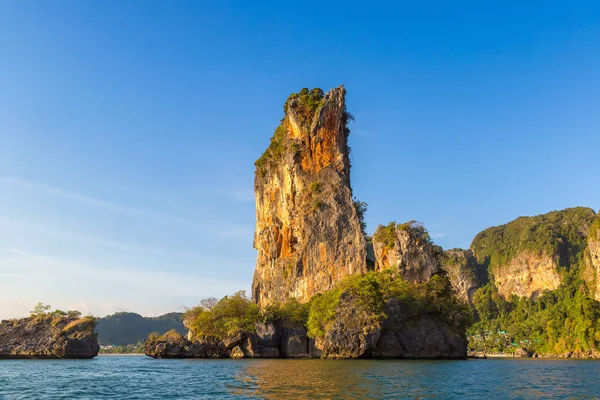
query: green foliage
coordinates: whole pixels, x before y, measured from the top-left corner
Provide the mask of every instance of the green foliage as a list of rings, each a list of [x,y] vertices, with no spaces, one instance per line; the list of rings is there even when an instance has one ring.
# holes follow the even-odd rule
[[[319,182],[315,181],[314,181],[310,183],[309,188],[311,194],[319,194],[321,191],[321,186]]]
[[[396,238],[396,234],[397,224],[394,222],[390,222],[387,226],[379,225],[372,237],[374,241],[383,243],[387,247],[391,249],[395,247]]]
[[[578,207],[531,217],[521,217],[507,224],[487,229],[477,235],[473,241],[471,247],[479,262],[487,266],[489,271],[493,275],[494,271],[510,262],[517,254],[527,251],[539,256],[545,255],[549,256],[558,255],[559,259],[559,265],[566,270],[580,266],[586,244],[586,237],[585,233],[594,219],[594,211],[588,208]]]
[[[469,307],[456,298],[450,283],[446,277],[435,275],[427,283],[417,284],[411,284],[389,270],[385,270],[381,272],[372,272],[362,275],[353,275],[346,278],[330,290],[314,297],[311,301],[308,323],[308,334],[312,337],[319,337],[324,335],[329,326],[334,322],[337,306],[344,306],[340,302],[343,295],[358,299],[358,306],[370,315],[373,320],[382,320],[387,317],[384,312],[385,304],[392,300],[402,302],[405,322],[428,315],[433,316],[459,329],[465,329],[472,321],[472,315]]]
[[[47,315],[50,311],[51,310],[51,306],[50,305],[46,305],[42,302],[38,302],[32,311],[30,312],[31,316],[37,317],[39,316],[43,316]]]
[[[555,354],[596,349],[600,344],[600,303],[594,300],[582,278],[584,254],[588,235],[600,228],[600,222],[592,209],[579,207],[531,217],[521,217],[505,225],[488,229],[477,235],[471,246],[480,263],[486,265],[493,280],[475,293],[474,302],[478,320],[469,330],[470,346],[477,351],[511,352],[518,348],[525,348],[532,352]],[[513,297],[508,300],[499,295],[492,276],[518,254],[528,252],[538,256],[557,257],[562,280],[558,289],[544,294],[534,299]]]
[[[124,346],[133,345],[139,342],[143,342],[152,331],[164,332],[173,329],[184,335],[187,331],[182,320],[183,313],[170,313],[156,317],[144,317],[136,313],[120,312],[99,319],[97,325],[97,330],[99,333],[99,343],[102,345]]]
[[[600,239],[600,215],[597,215],[594,221],[590,227],[588,234],[588,237]]]
[[[350,130],[348,126],[350,122],[354,122],[356,120],[355,119],[354,115],[350,113],[345,109],[344,111],[343,118],[342,122],[344,126],[344,134],[347,139],[350,133]],[[350,152],[350,147],[349,150]]]
[[[324,203],[319,199],[314,199],[311,203],[312,212],[313,211],[315,211],[320,210]]]
[[[316,114],[318,114],[324,103],[324,92],[319,88],[310,89],[304,88],[297,93],[292,93],[288,98],[284,104],[284,112],[286,116],[292,110],[300,127],[308,130]],[[255,161],[256,172],[262,176],[265,176],[269,165],[278,162],[289,148],[295,154],[299,154],[301,150],[301,144],[288,140],[288,132],[285,123],[285,117],[284,117],[272,136],[269,146],[261,156]],[[354,120],[354,116],[345,109],[344,110],[342,121],[346,138],[351,131],[348,127],[349,123]]]
[[[297,117],[299,124],[306,129],[309,129],[313,118],[317,111],[323,104],[324,92],[319,88],[315,88],[309,91],[307,88],[303,88],[299,93],[294,93],[289,96],[284,106],[284,111],[286,114],[292,109],[293,109]]]
[[[283,304],[277,303],[269,305],[263,310],[262,315],[263,320],[268,321],[287,321],[301,323],[305,325],[307,324],[310,305],[301,303],[295,298],[291,298]]]
[[[31,317],[41,318],[46,317],[52,317],[56,323],[61,322],[64,318],[73,319],[77,319],[81,317],[81,312],[74,310],[63,311],[58,309],[53,311],[51,309],[52,307],[41,302],[38,302],[34,308],[30,313]]]
[[[315,89],[309,90],[305,88],[298,93],[294,93],[290,95],[284,105],[284,112],[287,114],[291,106],[292,107],[298,119],[299,124],[305,128],[308,129],[313,117],[322,103],[324,95],[322,89]],[[286,151],[286,147],[288,132],[283,119],[281,124],[276,128],[268,147],[255,163],[258,173],[264,176],[269,165],[279,161]],[[291,143],[292,152],[297,153],[301,150],[299,143]]]
[[[362,232],[366,235],[366,231],[367,225],[364,218],[366,212],[368,207],[368,204],[359,200],[355,198],[354,197],[353,202],[357,215],[359,219]]]
[[[188,327],[193,333],[196,338],[216,337],[221,338],[240,330],[255,331],[255,325],[261,318],[258,306],[254,303],[246,296],[245,291],[239,291],[233,295],[224,297],[213,306],[209,308],[202,305],[191,309],[184,314],[184,319]]]
[[[496,287],[491,283],[479,289],[474,296],[474,305],[477,312],[478,320],[469,330],[470,347],[478,351],[491,352],[511,352],[518,348],[523,347],[533,352],[553,354],[562,354],[569,352],[596,349],[600,347],[600,302],[594,300],[589,294],[584,282],[569,273],[557,290],[546,293],[534,300],[514,296],[508,301],[498,294]]]
[[[422,223],[417,221],[412,220],[402,224],[398,224],[397,227],[398,230],[403,230],[409,233],[411,237],[415,238],[418,244],[425,244],[423,243],[433,244],[430,236],[428,232]]]
[[[272,163],[280,160],[284,153],[286,148],[285,146],[286,138],[288,134],[284,123],[282,122],[276,129],[271,139],[270,144],[263,154],[259,158],[255,163],[258,172],[264,175],[267,166]]]

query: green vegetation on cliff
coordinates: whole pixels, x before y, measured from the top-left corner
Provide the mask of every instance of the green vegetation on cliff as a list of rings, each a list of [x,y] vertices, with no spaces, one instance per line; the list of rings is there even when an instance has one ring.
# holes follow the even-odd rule
[[[435,275],[428,283],[418,284],[410,283],[397,276],[390,270],[380,272],[372,272],[362,275],[349,276],[330,290],[315,296],[307,304],[302,304],[293,298],[282,304],[271,304],[261,311],[242,291],[230,296],[226,296],[220,300],[205,298],[198,307],[190,309],[184,316],[185,323],[193,333],[193,339],[222,338],[240,331],[254,332],[256,323],[262,321],[299,323],[307,327],[308,335],[312,337],[321,337],[333,321],[342,295],[351,296],[358,299],[358,306],[376,323],[386,319],[385,307],[388,302],[395,300],[402,304],[402,313],[406,320],[416,319],[429,316],[458,329],[464,331],[471,322],[472,314],[468,305],[457,299],[446,276]]]
[[[600,215],[597,215],[596,219],[594,221],[590,227],[588,235],[588,237],[600,237]]]
[[[558,263],[562,270],[568,270],[581,265],[586,244],[586,231],[596,216],[591,208],[577,207],[531,217],[521,217],[507,224],[487,229],[478,234],[472,242],[471,249],[481,264],[486,265],[491,275],[498,269],[510,262],[517,254],[528,251],[537,256],[548,255],[558,255]]]
[[[303,88],[299,93],[293,93],[289,96],[284,105],[284,112],[286,116],[291,108],[292,108],[296,116],[301,127],[309,129],[312,120],[318,109],[322,106],[324,94],[321,89],[315,88],[309,91],[307,88]],[[288,134],[284,118],[276,129],[271,139],[268,147],[255,163],[258,172],[264,174],[268,165],[279,161],[286,151],[286,141]]]
[[[291,108],[294,111],[300,125],[306,129],[309,129],[314,116],[315,116],[319,109],[323,104],[324,93],[322,89],[318,88],[314,88],[310,91],[306,88],[302,88],[300,92],[291,94],[286,101],[284,105],[284,113],[287,115]]]
[[[358,298],[359,307],[365,312],[370,314],[374,322],[381,322],[386,318],[385,305],[392,300],[398,301],[403,307],[403,315],[406,321],[416,318],[430,316],[463,330],[471,323],[472,314],[468,306],[457,299],[448,280],[445,276],[435,275],[426,283],[410,283],[397,276],[390,270],[351,276],[342,281],[329,291],[317,295],[311,300],[308,321],[308,334],[312,337],[318,337],[323,336],[334,319],[336,310],[343,294]]]
[[[255,165],[257,169],[257,172],[264,173],[267,166],[273,162],[277,162],[283,155],[285,150],[285,141],[287,134],[287,130],[283,122],[276,129],[270,141],[269,147],[265,150],[263,154],[256,160]]]
[[[393,249],[395,246],[398,231],[406,231],[409,235],[417,240],[417,245],[421,242],[433,245],[430,235],[422,223],[413,220],[408,222],[402,223],[391,222],[387,225],[379,225],[376,231],[373,235],[374,240],[385,244],[388,248]]]
[[[315,116],[319,114],[320,109],[323,107],[325,95],[322,89],[318,88],[309,89],[304,87],[297,93],[292,93],[288,98],[284,104],[284,116],[279,125],[275,130],[268,147],[259,158],[255,161],[256,172],[264,176],[269,166],[277,163],[284,155],[287,150],[290,149],[297,155],[301,150],[301,142],[292,140],[292,141],[287,140],[289,134],[285,120],[287,115],[292,111],[300,128],[305,130],[309,130]],[[349,123],[354,121],[354,116],[344,108],[343,119],[344,133],[347,138],[350,134]]]
[[[564,354],[568,352],[583,351],[600,348],[600,303],[591,297],[584,281],[568,275],[558,289],[544,294],[533,300],[514,296],[508,301],[499,295],[492,282],[479,289],[474,296],[474,304],[479,320],[469,329],[470,339],[470,347],[478,351],[493,352],[511,352],[518,348],[525,348],[532,352],[551,354]]]
[[[478,289],[473,298],[478,321],[470,328],[470,346],[477,351],[511,352],[518,348],[524,348],[531,352],[551,354],[564,354],[570,352],[585,352],[600,348],[600,302],[594,300],[591,283],[584,280],[584,256],[587,246],[587,236],[600,226],[593,209],[578,207],[532,217],[521,217],[507,224],[485,230],[476,236],[471,247],[479,262],[488,267],[490,282]],[[516,256],[526,252],[539,256],[551,257],[557,259],[560,284],[556,290],[546,291],[534,299],[524,297],[500,295],[495,284],[496,277],[506,273],[501,269]],[[527,268],[536,268],[532,264]]]

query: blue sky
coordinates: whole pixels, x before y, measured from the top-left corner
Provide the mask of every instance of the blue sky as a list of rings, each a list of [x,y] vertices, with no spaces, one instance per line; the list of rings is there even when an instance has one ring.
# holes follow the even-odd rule
[[[100,315],[125,310],[153,315],[194,305],[205,296],[219,296],[250,287],[256,254],[251,245],[254,226],[253,163],[263,151],[282,114],[282,105],[289,94],[302,88],[346,86],[348,107],[356,118],[351,134],[354,195],[370,204],[366,219],[370,233],[382,222],[416,220],[424,222],[437,243],[445,248],[466,247],[480,230],[515,218],[578,205],[600,208],[600,112],[600,5],[595,2],[471,2],[323,3],[194,1],[15,1],[0,1],[0,318],[25,315],[37,301]]]

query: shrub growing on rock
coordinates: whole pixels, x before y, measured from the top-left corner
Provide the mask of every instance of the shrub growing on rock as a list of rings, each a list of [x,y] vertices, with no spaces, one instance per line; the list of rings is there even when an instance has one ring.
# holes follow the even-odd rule
[[[202,306],[195,307],[187,311],[184,316],[184,320],[186,325],[196,338],[216,337],[221,338],[241,330],[249,331],[251,332],[255,330],[255,324],[259,321],[261,316],[258,306],[247,297],[245,291],[239,291],[233,295],[224,297],[212,306]]]
[[[336,309],[345,305],[340,303],[341,296],[345,295],[354,299],[353,306],[358,307],[369,315],[374,322],[382,321],[389,316],[384,312],[386,304],[394,300],[402,304],[403,320],[407,321],[411,319],[426,316],[434,316],[451,326],[463,331],[471,323],[472,314],[468,305],[457,299],[448,279],[441,275],[435,275],[426,283],[409,283],[389,270],[351,276],[342,281],[332,289],[316,296],[311,302],[308,324],[308,334],[312,337],[322,337],[336,318]]]

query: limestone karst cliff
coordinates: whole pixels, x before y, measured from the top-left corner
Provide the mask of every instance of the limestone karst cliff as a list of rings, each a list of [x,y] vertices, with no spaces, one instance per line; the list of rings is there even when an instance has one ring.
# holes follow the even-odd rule
[[[456,294],[462,300],[472,303],[475,291],[487,281],[487,271],[485,271],[485,267],[478,264],[475,258],[470,250],[456,249],[452,249],[444,252],[441,263],[441,269],[445,271]]]
[[[253,299],[262,307],[294,297],[303,302],[307,301],[315,294],[331,288],[334,283],[351,274],[366,272],[366,243],[359,213],[354,203],[350,181],[350,170],[347,123],[351,116],[346,110],[344,86],[340,86],[324,94],[320,89],[304,90],[290,96],[284,106],[285,115],[275,132],[265,153],[257,160],[254,185],[256,200],[256,226],[254,245],[258,252],[252,288]]]
[[[568,271],[574,268],[579,268],[586,247],[588,231],[595,217],[595,211],[589,208],[577,207],[531,217],[521,217],[507,224],[486,229],[478,234],[472,242],[471,249],[478,262],[487,268],[491,279],[498,289],[498,293],[506,298],[515,295],[522,297],[535,298],[545,291],[557,290],[561,282],[561,271]]]
[[[433,244],[425,228],[414,220],[403,224],[391,223],[386,226],[380,225],[373,235],[372,239],[375,258],[375,270],[379,271],[385,269],[390,268],[397,272],[406,280],[410,282],[425,282],[440,270],[440,262],[443,251],[440,247]]]
[[[598,216],[590,228],[588,234],[584,276],[596,300],[600,301],[600,216]]]

